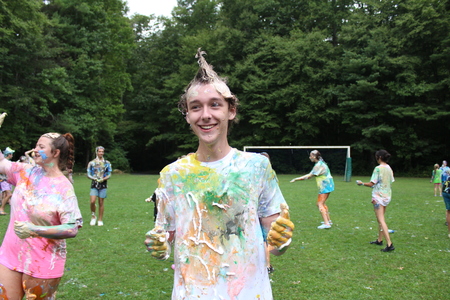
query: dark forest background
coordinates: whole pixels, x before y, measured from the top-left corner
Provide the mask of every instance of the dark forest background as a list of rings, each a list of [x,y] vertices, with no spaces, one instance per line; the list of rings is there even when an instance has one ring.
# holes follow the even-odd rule
[[[1,129],[0,148],[10,147],[17,150],[15,160],[23,152],[32,148],[40,135],[46,132],[71,132],[76,138],[76,161],[78,170],[83,171],[88,161],[92,159],[95,146],[102,145],[114,168],[136,172],[156,172],[179,156],[196,150],[197,142],[177,108],[177,102],[185,87],[196,73],[197,65],[194,55],[199,47],[207,52],[207,59],[219,74],[228,78],[230,87],[240,100],[239,124],[234,127],[229,139],[232,146],[241,149],[247,145],[283,146],[322,145],[352,145],[353,174],[369,173],[375,164],[372,157],[375,150],[383,148],[391,152],[393,169],[398,174],[414,176],[431,174],[433,164],[449,158],[450,98],[450,2],[435,0],[361,1],[339,0],[180,0],[171,17],[135,15],[128,17],[126,2],[119,0],[0,0],[0,111],[9,113]]]

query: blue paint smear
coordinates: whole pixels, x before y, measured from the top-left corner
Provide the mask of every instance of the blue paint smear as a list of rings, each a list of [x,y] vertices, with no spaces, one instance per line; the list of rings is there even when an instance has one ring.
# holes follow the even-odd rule
[[[43,150],[39,150],[38,152],[44,161],[45,160],[48,158]]]

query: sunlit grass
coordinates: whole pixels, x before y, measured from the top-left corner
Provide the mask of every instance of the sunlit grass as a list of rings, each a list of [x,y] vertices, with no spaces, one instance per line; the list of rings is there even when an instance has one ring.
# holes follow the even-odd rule
[[[358,186],[353,181],[357,179],[368,181],[369,177],[354,177],[350,183],[336,179],[336,189],[327,202],[334,225],[328,230],[315,229],[322,221],[316,205],[317,194],[314,180],[292,183],[288,182],[295,175],[279,175],[280,187],[291,208],[291,215],[296,227],[294,242],[287,253],[280,257],[271,257],[276,272],[271,276],[274,299],[448,299],[450,243],[445,224],[445,208],[441,197],[434,197],[433,188],[428,179],[416,178],[397,178],[393,186],[393,199],[387,211],[386,218],[389,228],[397,231],[391,236],[396,250],[390,253],[380,252],[382,247],[368,244],[377,237],[377,226],[370,198],[371,189]],[[110,181],[103,227],[89,227],[89,180],[84,176],[75,176],[75,187],[85,222],[77,237],[68,241],[68,257],[65,274],[60,284],[58,298],[64,300],[107,299],[170,299],[173,281],[172,259],[163,262],[152,259],[146,251],[143,242],[145,234],[152,226],[153,204],[144,202],[152,193],[156,186],[157,175],[124,175],[113,175]],[[8,217],[0,217],[0,235],[4,234]]]

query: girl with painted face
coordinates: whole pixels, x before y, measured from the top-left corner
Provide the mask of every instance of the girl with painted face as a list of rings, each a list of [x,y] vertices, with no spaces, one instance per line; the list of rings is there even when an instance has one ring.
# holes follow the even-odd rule
[[[71,169],[74,161],[74,138],[69,132],[63,135],[56,133],[47,133],[40,137],[34,150],[36,166],[9,161],[0,154],[0,172],[8,174],[8,181],[16,186],[11,199],[11,218],[0,251],[0,298],[5,299],[22,299],[24,295],[29,299],[55,299],[55,294],[64,270],[66,258],[66,246],[65,239],[75,237],[82,224],[82,218],[73,186],[62,172],[65,168]]]
[[[332,191],[334,191],[334,181],[328,166],[323,159],[319,151],[314,149],[310,154],[309,159],[315,164],[313,168],[310,173],[293,179],[290,181],[291,183],[300,180],[306,180],[316,176],[316,180],[318,189],[318,196],[317,205],[323,219],[322,225],[321,225],[316,228],[321,229],[327,229],[331,228],[332,223],[330,219],[327,205],[325,203],[329,196]]]
[[[394,246],[390,238],[388,227],[385,221],[385,214],[387,205],[391,202],[391,185],[394,181],[394,177],[393,172],[388,163],[391,156],[386,150],[378,150],[375,155],[378,165],[374,170],[369,183],[365,183],[359,180],[356,181],[357,185],[371,187],[372,189],[372,202],[377,220],[379,224],[379,232],[377,240],[370,242],[370,244],[383,245],[383,237],[386,241],[387,246],[380,251],[389,252],[395,250]]]

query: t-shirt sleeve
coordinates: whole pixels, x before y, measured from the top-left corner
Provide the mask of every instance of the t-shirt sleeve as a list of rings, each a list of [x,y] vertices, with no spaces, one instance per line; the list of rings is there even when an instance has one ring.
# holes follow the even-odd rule
[[[286,202],[279,187],[278,180],[275,172],[272,168],[270,162],[265,157],[261,164],[261,169],[262,173],[260,177],[262,190],[259,198],[258,213],[259,218],[267,217],[278,213],[281,211],[280,204]]]
[[[108,160],[107,163],[105,172],[104,177],[110,176],[112,172],[112,166],[110,162]]]
[[[25,169],[26,165],[22,163],[12,162],[11,163],[10,168],[7,169],[5,173],[7,175],[8,181],[11,184],[15,186],[16,186],[18,182],[21,177],[20,173],[25,171]]]
[[[62,195],[62,200],[61,204],[58,209],[58,213],[60,217],[61,224],[77,224],[77,226],[81,227],[83,223],[81,213],[78,204],[77,198],[74,191],[71,187],[67,185],[67,186],[63,188]]]
[[[167,231],[175,231],[175,211],[173,207],[176,200],[174,194],[172,182],[168,173],[168,169],[166,167],[161,173],[161,175],[158,188],[155,190],[156,198],[156,204],[158,212],[156,217],[155,226],[160,227]]]
[[[324,175],[326,172],[326,166],[323,164],[319,162],[318,164],[317,162],[311,171],[310,174],[315,175],[313,176],[317,176]]]
[[[375,167],[375,168],[372,174],[370,182],[375,183],[373,184],[377,184],[379,182],[380,178],[380,171],[378,167]]]

